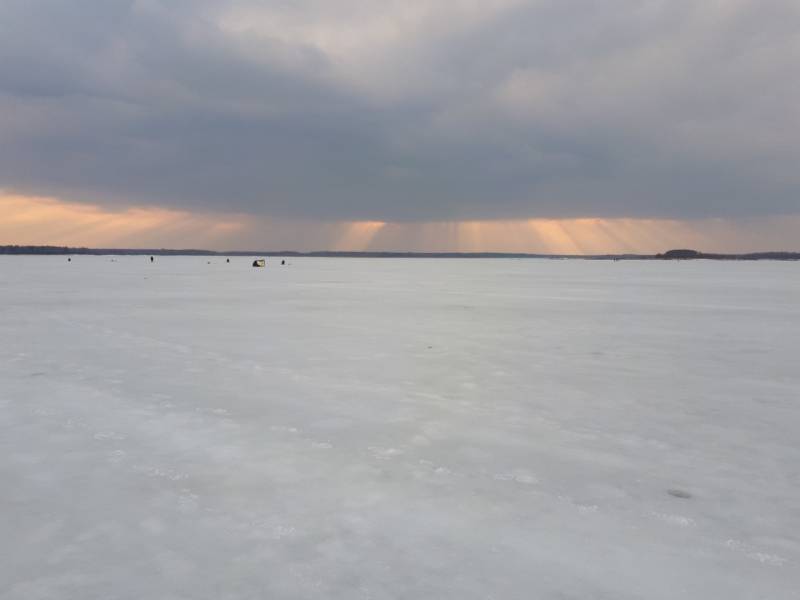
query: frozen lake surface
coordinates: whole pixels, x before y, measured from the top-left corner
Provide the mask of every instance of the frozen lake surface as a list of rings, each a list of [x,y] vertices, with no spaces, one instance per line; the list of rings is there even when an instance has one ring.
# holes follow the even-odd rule
[[[290,259],[291,265],[252,269],[248,258],[163,257],[75,257],[0,257],[0,599],[423,599],[800,599],[800,263],[640,262],[474,260]]]

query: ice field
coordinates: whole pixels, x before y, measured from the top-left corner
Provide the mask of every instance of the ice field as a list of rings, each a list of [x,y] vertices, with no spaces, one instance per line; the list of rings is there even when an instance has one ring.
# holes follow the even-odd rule
[[[428,599],[800,599],[800,263],[366,259],[268,259],[267,269],[252,269],[249,258],[147,257],[5,257],[0,257],[0,594],[3,600],[72,599]]]

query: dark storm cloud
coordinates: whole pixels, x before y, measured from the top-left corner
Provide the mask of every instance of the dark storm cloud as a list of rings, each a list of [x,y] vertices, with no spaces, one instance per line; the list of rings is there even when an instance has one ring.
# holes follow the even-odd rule
[[[98,0],[4,0],[0,10],[0,189],[116,204],[132,203],[328,219],[412,220],[552,216],[731,216],[799,212],[800,91],[795,69],[800,62],[800,10],[792,0],[670,1],[556,1],[338,2]]]

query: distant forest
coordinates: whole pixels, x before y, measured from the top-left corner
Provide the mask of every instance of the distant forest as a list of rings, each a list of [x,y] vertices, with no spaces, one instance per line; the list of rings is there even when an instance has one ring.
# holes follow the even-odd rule
[[[573,255],[513,253],[406,252],[352,252],[330,251],[303,252],[289,251],[239,251],[227,252],[193,249],[130,249],[70,247],[61,246],[5,245],[0,247],[0,254],[5,255],[143,255],[166,256],[276,256],[299,257],[341,257],[364,258],[532,258],[610,260],[693,260],[700,259],[723,260],[800,260],[800,252],[767,252],[736,254],[705,253],[688,249],[675,249],[656,255],[630,254]]]

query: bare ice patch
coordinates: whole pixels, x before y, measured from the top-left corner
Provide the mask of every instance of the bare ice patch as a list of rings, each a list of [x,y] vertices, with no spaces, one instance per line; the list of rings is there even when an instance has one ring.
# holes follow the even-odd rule
[[[692,494],[684,490],[674,488],[666,491],[671,496],[681,499],[692,499]]]

